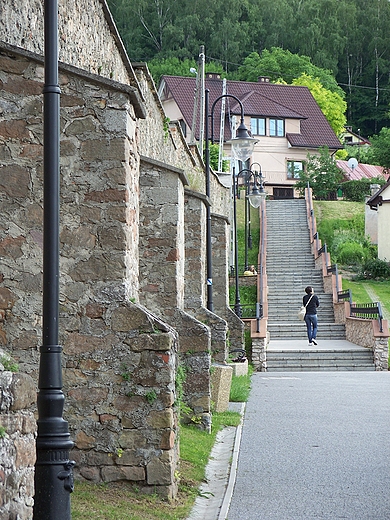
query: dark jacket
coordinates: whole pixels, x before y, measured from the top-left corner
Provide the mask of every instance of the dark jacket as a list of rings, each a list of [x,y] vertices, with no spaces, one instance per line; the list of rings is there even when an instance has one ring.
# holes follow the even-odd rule
[[[312,296],[312,297],[310,301],[306,308],[306,314],[309,315],[313,315],[317,314],[317,307],[319,307],[319,300],[317,296],[317,295],[307,295],[307,294],[303,296],[303,305],[306,305],[310,298]]]

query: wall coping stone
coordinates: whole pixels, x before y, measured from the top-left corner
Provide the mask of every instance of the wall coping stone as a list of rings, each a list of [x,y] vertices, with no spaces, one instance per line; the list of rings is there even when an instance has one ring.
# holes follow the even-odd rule
[[[137,118],[144,119],[148,116],[144,106],[142,93],[136,87],[124,84],[86,71],[60,61],[58,65],[60,73],[62,71],[69,73],[105,87],[119,91],[128,94],[135,111]],[[32,52],[1,41],[0,42],[0,51],[6,52],[34,61],[43,65],[44,61],[44,57]]]
[[[196,198],[200,200],[207,206],[211,206],[211,202],[209,197],[206,195],[202,193],[185,187],[184,192],[187,196]]]
[[[161,161],[147,157],[143,155],[140,155],[140,161],[148,164],[153,165],[168,171],[178,174],[181,180],[184,185],[189,185],[189,183],[186,175],[185,174],[184,170],[181,169]]]
[[[227,224],[230,224],[230,220],[229,216],[225,215],[223,215],[211,212],[211,217],[216,219],[220,219],[226,221]]]

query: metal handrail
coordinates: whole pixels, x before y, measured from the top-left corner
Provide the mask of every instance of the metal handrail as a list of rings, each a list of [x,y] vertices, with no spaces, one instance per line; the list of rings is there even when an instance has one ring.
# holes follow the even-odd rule
[[[349,289],[342,291],[338,291],[337,294],[338,302],[342,301],[343,300],[348,300],[350,304],[351,307],[352,305],[352,293],[351,289]]]
[[[257,317],[257,305],[259,304],[243,304],[242,306],[241,304],[242,314],[241,319],[256,319]]]
[[[379,324],[380,332],[383,333],[383,316],[380,302],[375,302],[371,303],[365,303],[357,305],[351,305],[350,316],[359,318],[368,319],[372,318],[377,316]]]
[[[333,274],[336,278],[336,293],[338,302],[345,300],[349,300],[350,306],[350,316],[368,319],[375,317],[378,317],[380,332],[383,332],[383,315],[380,302],[368,303],[353,305],[352,300],[352,294],[351,289],[343,291],[339,291],[339,283],[338,268],[337,264],[328,265],[328,260],[327,247],[326,243],[320,248],[318,248],[319,242],[319,236],[317,230],[314,234],[314,213],[309,181],[307,185],[309,208],[312,224],[312,235],[316,242],[318,255],[325,254],[325,259],[327,274]]]
[[[337,264],[333,264],[329,266],[327,266],[327,274],[334,274],[336,279],[336,292],[338,295],[339,291],[339,283],[338,268]]]
[[[311,230],[313,238],[314,238],[315,234],[316,234],[314,224],[314,211],[311,192],[309,181],[307,184],[308,199],[309,205],[309,212],[311,219]]]

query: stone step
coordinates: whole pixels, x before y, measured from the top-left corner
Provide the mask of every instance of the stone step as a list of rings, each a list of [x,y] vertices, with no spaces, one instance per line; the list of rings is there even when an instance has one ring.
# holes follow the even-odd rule
[[[287,321],[274,323],[268,321],[268,332],[269,330],[271,340],[280,339],[307,339],[307,331],[305,322],[301,322],[296,318],[296,322],[290,321],[292,322]],[[345,340],[345,326],[341,324],[327,323],[319,321],[317,338],[319,341],[324,340]]]
[[[280,351],[274,350],[267,353],[267,371],[303,371],[308,370],[312,371],[337,370],[351,371],[364,370],[375,370],[372,352],[371,350],[351,350],[302,350]]]
[[[296,323],[298,319],[295,312],[293,315],[286,313],[279,312],[281,313],[268,313],[268,321],[270,322],[270,326],[275,323],[279,320],[283,322],[283,323],[287,323],[291,324]],[[319,324],[328,323],[332,323],[334,320],[334,315],[333,310],[330,309],[326,311],[322,310],[321,314],[318,317]],[[299,323],[303,323],[300,320]]]

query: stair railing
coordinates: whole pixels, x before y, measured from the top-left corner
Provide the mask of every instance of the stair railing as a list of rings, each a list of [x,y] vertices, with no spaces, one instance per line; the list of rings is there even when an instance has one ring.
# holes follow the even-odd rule
[[[351,308],[352,306],[352,293],[351,289],[346,289],[348,290],[339,291],[337,294],[338,303],[339,302],[344,300],[348,300]]]
[[[308,219],[310,234],[311,241],[313,241],[314,240],[317,233],[316,230],[316,225],[314,215],[314,210],[312,198],[312,194],[309,182],[307,184],[306,194],[307,209],[308,215]],[[318,247],[318,242],[317,245]]]
[[[368,319],[373,319],[375,316],[378,320],[379,324],[379,330],[382,334],[383,330],[383,316],[380,302],[375,302],[371,303],[367,303],[356,305],[350,305],[350,316],[359,318]]]
[[[260,212],[260,242],[258,262],[259,266],[258,289],[258,295],[256,307],[256,332],[259,333],[260,331],[260,319],[264,316],[263,312],[265,300],[267,297],[267,292],[264,286],[266,278],[266,218],[265,201],[263,201],[261,205]]]
[[[331,274],[335,276],[336,292],[337,296],[339,292],[339,280],[338,267],[337,263],[329,266],[327,266],[327,274]]]

